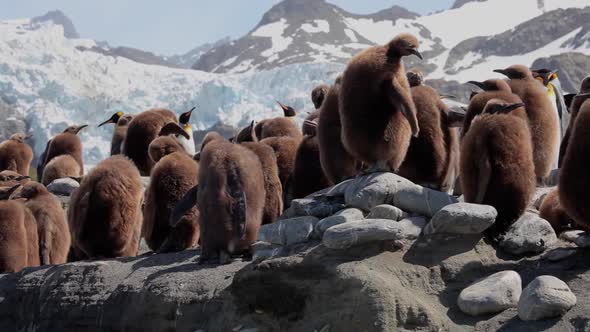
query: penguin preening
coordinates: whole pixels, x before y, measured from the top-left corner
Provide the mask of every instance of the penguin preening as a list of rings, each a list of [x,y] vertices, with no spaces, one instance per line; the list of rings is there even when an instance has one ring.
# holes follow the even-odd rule
[[[279,102],[277,102],[283,110],[284,116],[269,119],[265,119],[257,123],[255,127],[255,135],[260,140],[271,137],[292,137],[297,139],[301,139],[302,135],[301,131],[296,124],[294,120],[296,113],[294,109]]]
[[[385,45],[371,47],[358,54],[350,61],[342,77],[342,82],[339,98],[339,109],[342,126],[342,137],[343,143],[348,152],[358,159],[368,164],[369,172],[397,170],[404,159],[409,145],[411,136],[417,136],[419,131],[415,107],[410,91],[403,64],[401,60],[403,56],[414,55],[423,58],[418,51],[419,42],[414,36],[402,33]]]
[[[483,91],[474,95],[471,99],[466,112],[464,123],[462,127],[461,137],[464,137],[471,127],[471,123],[475,117],[482,113],[488,101],[495,99],[501,99],[508,103],[520,103],[523,101],[517,95],[513,94],[510,87],[506,81],[499,79],[490,79],[482,82],[474,81],[470,81],[467,83],[473,85],[483,90]]]
[[[576,98],[578,103],[583,102],[572,119],[571,134],[560,172],[558,188],[560,201],[567,214],[572,220],[575,226],[590,232],[590,207],[588,204],[588,189],[590,185],[590,175],[588,172],[588,165],[590,165],[590,93],[579,94]]]
[[[84,166],[82,156],[82,144],[78,134],[83,128],[87,127],[87,125],[82,125],[78,126],[74,125],[68,127],[61,133],[52,138],[48,146],[47,153],[44,163],[44,168],[55,158],[62,155],[69,155],[74,159],[79,166],[79,172],[78,176],[82,176],[84,171]]]
[[[123,154],[131,159],[139,169],[142,176],[149,176],[150,172],[154,165],[148,154],[148,149],[149,145],[158,135],[161,129],[168,123],[177,123],[176,115],[172,111],[165,109],[151,109],[135,116],[128,126],[127,132],[127,136],[123,143]]]
[[[317,129],[317,134],[319,145],[321,166],[325,175],[330,182],[336,184],[346,179],[356,175],[360,168],[360,164],[344,147],[341,136],[342,126],[340,119],[339,106],[339,95],[340,91],[341,77],[339,76],[330,88],[320,109],[319,121]]]
[[[407,71],[406,76],[408,80],[410,87],[416,87],[424,84],[424,77],[422,72],[418,70],[412,69],[411,69]]]
[[[257,233],[261,223],[265,201],[264,178],[260,161],[256,154],[245,147],[238,144],[234,144],[224,139],[217,138],[208,142],[201,152],[199,175],[199,185],[191,190],[176,206],[173,216],[173,220],[177,220],[188,209],[196,204],[201,214],[200,237],[202,251],[200,261],[202,263],[217,259],[223,264],[228,263],[231,254],[250,253],[250,246],[256,239]]]
[[[37,223],[39,243],[40,259],[42,265],[61,264],[66,262],[71,243],[71,237],[64,211],[58,199],[45,188],[42,184],[31,181],[22,186],[22,190],[12,198],[17,199],[25,199],[25,205],[32,213],[35,218]]]
[[[0,172],[0,187],[12,187],[19,184],[24,184],[29,181],[30,181],[30,177],[27,175],[22,175],[18,173],[13,171],[6,170]]]
[[[113,113],[112,117],[98,125],[98,128],[106,124],[114,124],[115,128],[112,134],[110,155],[112,156],[117,155],[122,153],[122,144],[125,139],[127,134],[127,130],[129,122],[133,119],[133,116],[129,114],[123,114],[123,112],[118,112],[114,114]]]
[[[148,245],[153,251],[162,252],[180,251],[196,246],[199,239],[199,212],[197,208],[193,207],[175,221],[175,226],[171,225],[171,217],[174,207],[187,193],[192,188],[198,184],[199,164],[190,156],[176,139],[175,135],[189,136],[182,127],[174,123],[170,123],[161,130],[160,136],[151,142],[149,148],[150,157],[155,163],[151,173],[150,185],[147,190],[146,201],[144,208],[144,220],[143,235]]]
[[[511,103],[498,99],[488,101],[482,114],[476,117],[471,124],[471,128],[463,138],[460,156],[460,180],[465,202],[490,205],[496,208],[498,215],[493,226],[485,232],[495,240],[506,231],[508,227],[520,217],[525,210],[535,190],[535,175],[532,151],[531,136],[524,112],[522,103]],[[521,112],[520,117],[512,112]]]
[[[178,134],[176,136],[177,140],[179,141],[186,151],[186,152],[192,156],[196,153],[195,147],[195,143],[193,137],[193,132],[192,128],[190,124],[190,118],[192,113],[197,107],[193,107],[193,108],[186,112],[181,114],[179,118],[179,123],[182,128],[188,136],[188,139],[186,136]]]
[[[417,137],[412,137],[405,159],[399,169],[399,175],[421,185],[441,191],[447,192],[452,189],[457,173],[459,158],[459,134],[457,128],[461,124],[463,119],[451,119],[448,108],[441,99],[441,97],[437,91],[429,86],[420,84],[411,88],[412,96],[417,112],[418,125],[421,131]]]
[[[63,154],[65,155],[60,155],[54,158],[45,165],[42,178],[41,183],[46,186],[53,182],[54,180],[63,178],[74,177],[74,178],[79,177],[82,172],[80,166],[76,160],[72,156],[68,154]]]
[[[525,105],[531,135],[533,144],[533,156],[535,164],[535,171],[538,181],[541,181],[548,176],[552,169],[552,165],[556,164],[558,158],[560,142],[559,127],[559,120],[557,115],[552,106],[551,102],[547,97],[545,88],[538,80],[534,79],[532,73],[528,67],[521,65],[514,65],[504,69],[494,70],[510,78],[508,82],[511,88],[512,92],[519,96]]]
[[[139,172],[131,160],[123,156],[114,156],[102,161],[83,178],[78,189],[72,193],[68,211],[68,222],[71,234],[73,251],[83,253],[83,257],[92,259],[137,256],[141,234],[142,218],[141,206],[143,199],[143,189]]]
[[[33,159],[33,152],[31,148],[25,141],[31,138],[34,135],[18,134],[14,134],[7,140],[1,143],[0,144],[0,171],[6,170],[15,171],[22,175],[28,175],[30,166]]]
[[[235,136],[235,140],[237,143],[248,142],[255,142],[259,140],[256,136],[255,130],[256,124],[254,120],[252,120],[248,126],[239,131],[237,135]]]
[[[565,132],[561,143],[559,155],[559,167],[561,167],[566,153],[574,123],[575,123],[575,119],[582,104],[586,99],[585,97],[577,98],[574,96],[571,97],[570,114],[570,121],[568,127]],[[581,83],[580,88],[579,94],[584,94],[590,92],[590,76],[583,78]]]

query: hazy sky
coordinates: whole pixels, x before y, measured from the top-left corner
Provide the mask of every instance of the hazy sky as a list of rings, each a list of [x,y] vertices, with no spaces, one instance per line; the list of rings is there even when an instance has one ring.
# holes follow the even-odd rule
[[[245,34],[257,24],[264,13],[281,0],[91,0],[0,0],[0,19],[9,19],[39,16],[50,10],[59,9],[69,16],[82,37],[108,41],[111,45],[122,45],[135,47],[160,54],[170,55],[183,53],[201,44],[218,40],[226,36],[236,38]],[[356,13],[372,13],[396,4],[416,12],[424,14],[450,7],[455,0],[327,0],[351,12]]]

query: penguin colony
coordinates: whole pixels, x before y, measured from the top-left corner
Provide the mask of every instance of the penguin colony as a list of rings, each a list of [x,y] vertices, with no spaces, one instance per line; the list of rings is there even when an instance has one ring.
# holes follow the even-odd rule
[[[200,262],[229,263],[234,256],[249,257],[260,225],[274,223],[294,199],[303,197],[353,177],[372,172],[395,172],[419,184],[440,191],[463,192],[466,202],[493,205],[498,211],[497,223],[485,234],[493,241],[499,240],[510,225],[523,214],[535,190],[555,167],[558,159],[561,167],[558,188],[546,196],[539,210],[557,231],[573,228],[590,230],[590,210],[586,193],[590,180],[586,169],[590,161],[590,77],[582,81],[579,93],[565,97],[561,93],[556,72],[541,68],[532,69],[519,65],[497,70],[506,80],[492,77],[466,82],[475,88],[465,109],[447,106],[442,99],[446,97],[425,83],[423,74],[418,70],[405,71],[402,58],[413,55],[421,58],[418,38],[408,34],[400,34],[387,43],[364,50],[350,60],[346,68],[331,85],[319,85],[310,92],[313,107],[300,128],[294,118],[304,113],[278,102],[283,114],[274,118],[253,120],[234,137],[227,139],[215,132],[206,134],[199,152],[195,150],[190,121],[194,108],[177,117],[171,110],[156,108],[135,115],[116,113],[99,125],[114,124],[110,157],[85,174],[79,133],[86,125],[71,126],[49,140],[37,166],[39,183],[28,178],[33,154],[26,142],[31,136],[17,133],[0,145],[0,237],[7,240],[0,242],[0,272],[16,272],[28,266],[64,263],[69,260],[94,259],[137,255],[142,236],[153,252],[169,252],[201,247]],[[80,187],[72,193],[67,217],[60,203],[45,187],[57,178],[81,178]],[[144,190],[140,176],[150,176],[150,185]],[[571,111],[571,122],[565,120]]]

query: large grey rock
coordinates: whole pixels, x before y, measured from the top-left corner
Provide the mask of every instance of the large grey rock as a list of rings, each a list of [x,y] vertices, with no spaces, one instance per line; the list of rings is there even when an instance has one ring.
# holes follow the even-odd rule
[[[334,249],[344,249],[365,243],[387,240],[399,240],[411,238],[415,238],[415,226],[411,223],[406,224],[386,219],[367,219],[360,221],[350,222],[334,226],[326,230],[322,239],[322,242],[326,247]]]
[[[290,218],[302,216],[312,216],[320,218],[328,217],[345,208],[344,202],[342,197],[334,196],[319,196],[310,198],[296,199],[292,201],[290,206],[283,214],[280,218]]]
[[[523,291],[518,304],[518,316],[525,321],[537,320],[555,317],[563,315],[575,305],[577,301],[576,297],[571,291],[567,284],[561,280],[552,276],[544,275],[534,279]]]
[[[521,279],[518,273],[514,271],[503,271],[491,275],[475,282],[460,292],[458,299],[458,305],[462,312],[475,316],[500,312],[506,309],[516,307],[522,291]]]
[[[444,207],[435,214],[424,230],[424,234],[427,235],[438,233],[467,234],[480,234],[488,228],[493,225],[497,216],[497,211],[493,206],[465,203],[455,203]]]
[[[414,217],[407,217],[403,219],[398,222],[400,226],[404,229],[406,234],[405,239],[410,239],[410,240],[418,238],[424,228],[428,224],[428,220],[424,217],[420,216]]]
[[[576,254],[578,249],[574,248],[557,248],[547,252],[544,256],[544,258],[550,261],[554,262],[566,259]]]
[[[387,204],[384,204],[373,207],[367,217],[367,219],[387,219],[399,221],[405,217],[407,217],[407,213],[396,207],[392,205]]]
[[[541,218],[537,215],[526,211],[514,224],[510,226],[508,230],[500,242],[500,247],[507,252],[518,255],[529,253],[539,253],[544,251],[554,243],[557,239],[556,235],[549,222]]]
[[[376,173],[357,178],[347,184],[344,190],[345,200],[347,205],[361,209],[365,211],[370,211],[373,207],[384,204],[391,204],[405,211],[417,213],[424,216],[431,217],[444,206],[457,202],[456,198],[445,193],[433,190],[419,186],[404,178],[392,173]]]
[[[338,212],[332,216],[324,218],[317,223],[315,227],[314,233],[317,238],[321,238],[325,231],[329,228],[336,225],[348,222],[363,220],[364,218],[363,212],[361,210],[354,208],[348,208],[350,209],[345,209]]]
[[[69,178],[61,178],[53,181],[47,187],[48,191],[55,195],[64,196],[70,196],[73,191],[80,187],[80,184],[76,180]]]
[[[318,218],[311,216],[307,216],[305,217],[299,217],[288,219],[280,220],[274,223],[261,226],[259,230],[257,240],[259,241],[282,245],[290,245],[305,242],[309,240],[316,224],[319,220]]]
[[[252,244],[251,248],[253,252],[252,260],[259,261],[273,257],[281,255],[283,251],[283,246],[260,241]]]
[[[590,234],[586,233],[581,233],[575,240],[575,244],[579,247],[583,248],[587,248],[590,247]]]

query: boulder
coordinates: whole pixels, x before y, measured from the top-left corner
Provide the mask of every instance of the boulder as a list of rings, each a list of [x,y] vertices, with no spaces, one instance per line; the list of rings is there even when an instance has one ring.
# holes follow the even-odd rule
[[[335,196],[317,196],[317,197],[298,199],[292,200],[290,207],[285,211],[281,217],[281,219],[285,219],[302,216],[313,216],[319,218],[324,218],[332,215],[345,208],[343,197]]]
[[[585,231],[579,230],[569,230],[571,231],[566,231],[561,233],[559,236],[560,239],[569,242],[576,242],[576,240],[580,235],[585,234]]]
[[[525,321],[538,320],[555,317],[563,315],[575,305],[577,301],[576,297],[571,291],[567,284],[561,280],[552,276],[544,275],[534,279],[523,291],[518,304],[518,316]]]
[[[435,214],[424,230],[424,235],[430,235],[436,233],[469,234],[480,234],[488,228],[493,225],[497,216],[497,211],[493,206],[465,203],[455,203],[444,207]]]
[[[350,222],[334,226],[326,230],[322,239],[322,243],[327,247],[333,249],[346,249],[358,245],[371,242],[389,240],[399,240],[411,238],[416,238],[415,231],[416,226],[412,222],[404,223],[386,219],[367,219],[362,221]]]
[[[329,228],[336,225],[348,222],[363,220],[364,218],[363,212],[361,210],[354,208],[348,208],[350,209],[345,209],[338,212],[332,216],[327,217],[321,220],[317,223],[315,227],[314,234],[316,238],[321,239],[325,231]]]
[[[47,186],[48,191],[55,195],[62,196],[70,196],[73,191],[80,187],[80,183],[74,179],[68,178],[61,178],[53,181]]]
[[[383,204],[373,207],[367,217],[367,219],[387,219],[394,220],[398,221],[409,215],[397,207],[387,204]]]
[[[506,233],[500,241],[500,247],[507,252],[517,255],[532,253],[539,253],[544,251],[554,243],[557,239],[555,232],[549,222],[541,218],[537,215],[526,211],[514,224],[510,226]]]
[[[424,217],[420,216],[414,217],[408,217],[403,219],[398,222],[399,224],[405,231],[406,236],[403,238],[411,240],[418,238],[424,228],[428,224],[428,220]]]
[[[284,245],[290,245],[305,242],[309,240],[315,226],[319,220],[318,218],[311,216],[306,216],[304,217],[299,217],[288,219],[280,220],[274,223],[261,226],[259,230],[257,240],[273,244]]]
[[[457,303],[462,312],[474,316],[497,313],[510,308],[516,307],[522,291],[521,279],[519,274],[514,271],[503,271],[491,275],[475,282],[463,290],[459,295]]]
[[[586,233],[581,233],[575,240],[575,244],[579,247],[583,248],[587,248],[590,247],[590,234]]]
[[[550,261],[554,262],[566,259],[576,254],[578,249],[574,248],[556,248],[546,253],[544,257],[545,258]]]

